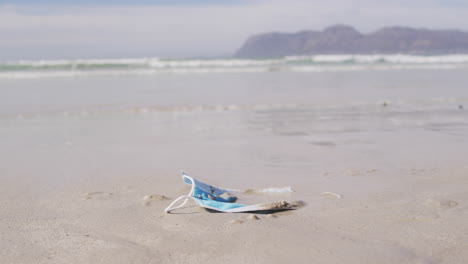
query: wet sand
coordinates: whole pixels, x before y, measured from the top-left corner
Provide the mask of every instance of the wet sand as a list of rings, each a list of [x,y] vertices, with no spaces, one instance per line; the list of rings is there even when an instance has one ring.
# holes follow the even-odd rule
[[[454,89],[449,99],[438,96],[435,90],[420,96],[413,90],[398,100],[376,94],[367,98],[331,104],[325,99],[320,102],[299,100],[299,92],[287,98],[264,99],[261,94],[249,99],[210,99],[166,106],[136,100],[113,107],[98,109],[81,105],[62,110],[45,111],[34,109],[28,114],[21,114],[13,108],[2,111],[0,135],[2,139],[0,178],[0,263],[285,263],[463,263],[468,257],[468,195],[466,191],[468,184],[468,114],[457,106],[467,104],[466,91]],[[299,209],[271,214],[229,214],[209,212],[192,205],[168,215],[163,210],[172,200],[188,192],[179,175],[181,169],[198,178],[216,186],[237,189],[292,186],[294,193],[269,195],[243,195],[239,201],[247,203],[303,200],[307,205]],[[339,197],[322,193],[335,192]],[[336,79],[329,86],[336,86]]]

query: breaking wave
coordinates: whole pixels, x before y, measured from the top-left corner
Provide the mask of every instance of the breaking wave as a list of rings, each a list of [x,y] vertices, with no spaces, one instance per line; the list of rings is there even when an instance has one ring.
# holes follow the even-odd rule
[[[373,70],[416,69],[447,69],[468,67],[468,54],[422,56],[397,54],[391,55],[345,55],[288,56],[283,58],[271,59],[186,59],[173,60],[171,59],[149,58],[105,59],[70,60],[57,60],[15,61],[0,62],[0,79],[17,79],[51,77],[74,77],[104,75],[141,75],[164,74],[209,73],[238,72],[258,72],[281,71],[308,72],[338,71]]]

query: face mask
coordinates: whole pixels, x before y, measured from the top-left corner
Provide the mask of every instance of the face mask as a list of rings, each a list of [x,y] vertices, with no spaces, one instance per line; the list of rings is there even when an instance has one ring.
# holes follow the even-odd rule
[[[285,201],[270,203],[250,205],[247,205],[236,203],[237,197],[232,194],[237,193],[279,193],[292,192],[291,187],[256,189],[240,190],[224,189],[215,187],[202,182],[191,177],[182,171],[182,176],[184,183],[191,185],[191,190],[188,195],[184,195],[179,197],[170,204],[165,210],[166,214],[172,211],[183,207],[189,200],[193,200],[198,206],[208,209],[221,212],[235,213],[242,212],[251,212],[272,211],[296,209],[302,204],[298,202],[294,203],[289,203]],[[176,206],[177,202],[184,200],[180,205]]]

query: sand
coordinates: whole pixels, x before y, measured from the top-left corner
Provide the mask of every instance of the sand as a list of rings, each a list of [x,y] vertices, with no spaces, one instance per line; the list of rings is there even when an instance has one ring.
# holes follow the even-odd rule
[[[42,113],[36,110],[31,114],[18,115],[10,113],[1,117],[0,135],[2,139],[0,177],[0,263],[348,263],[352,264],[371,263],[465,263],[468,258],[468,131],[468,115],[456,106],[467,103],[463,94],[453,100],[436,100],[433,93],[419,101],[390,102],[385,107],[373,97],[360,104],[351,103],[329,106],[313,104],[259,104],[241,103],[236,106],[208,104],[203,107],[161,109],[157,107],[140,107],[146,111],[135,111],[135,107],[122,106],[120,110],[99,111],[94,108]],[[193,176],[216,186],[238,189],[291,186],[294,192],[289,194],[246,194],[238,201],[248,203],[302,200],[306,205],[298,209],[270,214],[233,214],[209,212],[192,204],[169,215],[163,211],[172,200],[189,192],[179,176],[181,168]]]
[[[464,162],[463,153],[466,148],[461,148],[452,161],[445,160],[443,155],[455,145],[438,148],[437,153],[431,154],[423,147],[408,149],[402,141],[399,145],[380,143],[374,149],[388,154],[382,158],[372,152],[362,154],[363,148],[355,146],[345,150],[327,146],[316,149],[319,153],[327,153],[341,160],[343,164],[324,158],[322,166],[310,168],[295,164],[294,168],[279,168],[275,167],[230,169],[227,165],[220,168],[194,168],[194,174],[206,181],[222,187],[249,188],[291,185],[295,192],[281,195],[245,195],[243,202],[265,202],[302,200],[307,204],[300,209],[272,214],[229,214],[208,212],[191,204],[186,208],[167,215],[163,210],[175,198],[188,192],[176,170],[143,170],[126,167],[117,156],[108,175],[103,168],[98,177],[94,174],[52,183],[31,176],[25,181],[8,174],[2,173],[0,220],[0,259],[2,263],[267,263],[282,263],[292,261],[299,263],[433,263],[463,263],[468,257],[468,222],[468,208],[466,187],[468,183],[468,164]],[[412,161],[397,157],[399,151],[409,151],[408,156],[418,153],[425,153],[420,157],[414,155]],[[290,155],[297,154],[301,146],[291,146],[290,150],[284,152],[283,161]],[[76,160],[66,166],[90,165],[90,161]],[[417,144],[416,134],[408,136]],[[139,162],[128,161],[136,167]],[[254,175],[256,180],[248,180]]]
[[[463,263],[468,257],[466,249],[468,245],[467,229],[466,176],[468,168],[460,169],[445,170],[435,169],[425,173],[402,172],[401,183],[372,190],[357,192],[349,191],[340,199],[320,196],[318,192],[302,190],[293,193],[291,198],[303,198],[308,205],[300,209],[272,214],[234,214],[212,213],[193,206],[168,215],[163,212],[169,201],[165,199],[154,198],[150,204],[144,203],[147,188],[173,198],[180,194],[180,183],[175,178],[167,187],[161,188],[157,179],[131,184],[127,183],[89,186],[78,186],[38,198],[29,197],[17,194],[13,197],[2,194],[1,221],[1,263],[202,263],[282,263],[290,261],[305,263],[312,261],[319,263]],[[384,171],[370,175],[362,174],[355,175],[357,181],[384,176]],[[328,174],[321,188],[332,188],[333,184],[327,183]],[[339,171],[331,177],[341,177]],[[144,184],[150,184],[154,188],[148,188]]]

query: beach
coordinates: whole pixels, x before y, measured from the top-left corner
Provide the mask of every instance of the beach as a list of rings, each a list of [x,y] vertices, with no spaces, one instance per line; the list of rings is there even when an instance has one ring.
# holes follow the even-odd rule
[[[223,68],[151,72],[134,72],[127,74],[94,71],[88,75],[73,71],[37,73],[28,70],[0,77],[0,158],[0,263],[351,263],[464,263],[468,258],[468,158],[468,114],[467,65],[386,65],[369,66],[341,64],[337,66],[308,66],[293,70],[269,65],[266,70],[251,67],[245,70]],[[306,205],[298,209],[267,214],[253,213],[230,214],[209,212],[192,203],[168,215],[164,210],[174,199],[189,192],[180,175],[181,170],[200,180],[218,187],[240,189],[291,186],[293,193],[242,195],[239,201],[247,204],[280,201],[303,201]]]

